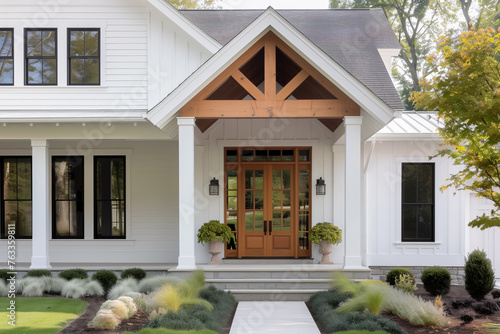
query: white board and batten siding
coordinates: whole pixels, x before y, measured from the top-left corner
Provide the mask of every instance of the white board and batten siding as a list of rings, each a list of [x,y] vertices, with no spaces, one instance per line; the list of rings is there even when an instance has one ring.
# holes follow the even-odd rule
[[[222,189],[224,189],[224,147],[268,147],[279,146],[290,147],[297,146],[312,147],[312,224],[325,221],[333,223],[334,211],[334,186],[333,181],[334,175],[333,168],[332,133],[325,126],[315,119],[239,119],[229,119],[227,120],[219,120],[209,129],[204,133],[197,131],[197,136],[195,164],[196,185],[197,193],[201,195],[197,197],[198,209],[196,210],[195,229],[199,228],[203,222],[213,219],[224,221],[224,197]],[[218,179],[221,191],[219,196],[208,196],[208,183],[214,177]],[[327,185],[327,191],[325,196],[316,196],[315,191],[315,184],[318,177],[323,177]],[[196,251],[197,263],[203,263],[209,260],[205,246],[197,245]],[[344,254],[344,244],[336,245],[332,258],[335,263],[342,263]],[[319,254],[316,249],[317,245],[313,245],[313,257]],[[343,229],[343,220],[334,223]],[[343,211],[342,207],[335,209]]]
[[[456,167],[446,158],[436,158],[429,161],[429,156],[433,155],[439,147],[439,139],[403,141],[374,141],[365,143],[365,159],[371,154],[367,167],[365,184],[366,194],[366,200],[367,264],[371,266],[404,266],[410,264],[414,266],[463,266],[464,261],[466,232],[465,224],[467,220],[465,208],[467,199],[461,191],[454,196],[452,188],[441,193],[440,186],[446,184],[446,180]],[[401,242],[402,164],[406,162],[431,162],[435,164],[435,242]]]

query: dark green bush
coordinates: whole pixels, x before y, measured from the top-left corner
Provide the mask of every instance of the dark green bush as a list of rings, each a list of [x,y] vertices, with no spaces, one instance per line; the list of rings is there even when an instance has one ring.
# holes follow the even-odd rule
[[[347,294],[342,294],[335,290],[328,291],[319,292],[310,297],[308,304],[315,319],[323,328],[325,332],[330,333],[353,330],[381,331],[385,331],[392,334],[403,334],[405,332],[399,325],[392,321],[374,314],[366,312],[355,312],[344,314],[339,314],[333,310],[338,307],[340,303],[351,297]]]
[[[0,272],[0,279],[2,279],[6,284],[7,282],[7,280],[13,275],[9,274],[7,274],[11,271],[6,269],[1,269]]]
[[[449,272],[444,268],[437,266],[426,268],[422,273],[421,278],[424,288],[427,292],[433,296],[444,295],[448,294],[450,288],[451,280],[451,276]]]
[[[101,285],[106,293],[115,285],[117,281],[117,277],[115,273],[111,271],[107,270],[98,270],[92,277],[92,279],[98,281]]]
[[[48,277],[52,277],[52,274],[50,270],[40,269],[35,269],[27,272],[26,277],[42,277],[46,276]]]
[[[230,318],[236,305],[234,298],[231,294],[214,288],[210,287],[203,290],[199,293],[200,298],[204,299],[211,303],[215,308],[211,311],[207,310],[205,307],[197,305],[181,309],[176,312],[170,311],[151,320],[146,323],[144,327],[155,328],[165,328],[183,330],[194,330],[209,329],[218,332],[226,325]]]
[[[395,282],[397,278],[401,275],[408,274],[414,281],[414,276],[413,272],[408,269],[404,268],[392,268],[387,275],[386,280],[386,282],[390,284],[391,285],[395,285]]]
[[[74,269],[70,269],[62,271],[58,276],[67,280],[75,279],[84,279],[88,278],[88,275],[86,270],[78,268]]]
[[[499,299],[500,297],[500,290],[493,290],[491,293],[494,299]]]
[[[494,273],[492,267],[491,262],[487,257],[485,251],[475,250],[470,253],[466,261],[465,268],[465,287],[471,297],[479,301],[483,299],[486,294],[493,290],[494,286]]]
[[[139,281],[146,277],[146,271],[140,268],[130,268],[125,270],[121,273],[121,278],[124,279],[131,277],[134,278]]]

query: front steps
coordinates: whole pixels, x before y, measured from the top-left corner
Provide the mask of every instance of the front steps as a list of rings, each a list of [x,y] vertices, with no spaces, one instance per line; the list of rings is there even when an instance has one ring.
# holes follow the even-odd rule
[[[204,271],[207,285],[212,285],[219,289],[232,292],[237,301],[257,301],[261,300],[272,301],[305,301],[316,292],[326,290],[330,288],[332,278],[335,272],[343,272],[348,277],[356,281],[370,279],[370,268],[363,268],[348,270],[344,270],[341,265],[324,265],[305,263],[298,263],[284,264],[278,261],[274,263],[203,265],[197,268]],[[189,276],[190,271],[171,269],[168,274],[183,277]]]

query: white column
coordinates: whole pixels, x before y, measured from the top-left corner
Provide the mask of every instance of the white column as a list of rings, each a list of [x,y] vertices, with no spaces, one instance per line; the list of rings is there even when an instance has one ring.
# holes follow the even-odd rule
[[[358,268],[362,267],[361,256],[361,242],[362,238],[361,223],[362,216],[361,175],[362,170],[361,165],[361,131],[362,117],[358,116],[344,116],[345,138],[345,229],[344,233],[345,243],[345,253],[344,268]]]
[[[195,192],[194,175],[194,134],[195,118],[191,117],[178,117],[179,157],[179,248],[178,269],[196,269],[195,250],[195,236],[194,220],[195,216],[194,211],[194,196]]]
[[[49,213],[50,207],[49,178],[50,166],[47,140],[31,140],[32,150],[32,240],[32,256],[30,269],[50,269],[49,250],[49,229],[50,220]]]

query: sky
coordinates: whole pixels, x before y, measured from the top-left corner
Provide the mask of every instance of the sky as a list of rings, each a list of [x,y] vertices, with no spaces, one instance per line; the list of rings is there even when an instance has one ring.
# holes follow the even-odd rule
[[[217,3],[224,9],[264,9],[271,5],[275,9],[324,9],[328,8],[329,0],[222,0]]]

